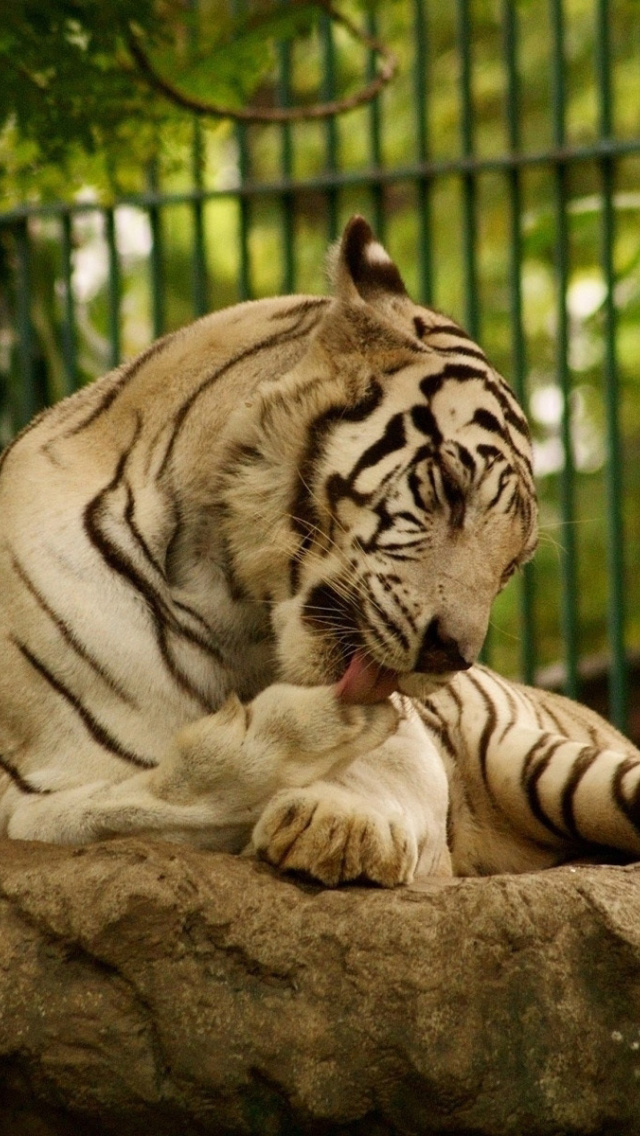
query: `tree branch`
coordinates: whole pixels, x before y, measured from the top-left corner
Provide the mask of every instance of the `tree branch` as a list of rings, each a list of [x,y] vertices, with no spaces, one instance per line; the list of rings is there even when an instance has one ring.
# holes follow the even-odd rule
[[[214,103],[186,93],[156,71],[136,32],[129,27],[128,47],[139,71],[149,85],[175,105],[202,117],[225,118],[248,124],[283,123],[314,119],[322,119],[343,114],[371,101],[396,74],[398,63],[395,54],[379,40],[355,25],[350,19],[335,8],[331,0],[313,0],[314,4],[321,9],[335,22],[346,28],[350,35],[379,57],[379,68],[376,77],[359,90],[343,98],[299,107],[261,109],[253,108],[235,108]]]

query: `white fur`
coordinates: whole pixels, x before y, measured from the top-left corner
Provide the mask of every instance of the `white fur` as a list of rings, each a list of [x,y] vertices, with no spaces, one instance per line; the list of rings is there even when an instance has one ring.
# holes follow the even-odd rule
[[[372,265],[382,265],[392,263],[389,255],[382,245],[376,241],[372,241],[366,246],[365,253],[366,260]]]

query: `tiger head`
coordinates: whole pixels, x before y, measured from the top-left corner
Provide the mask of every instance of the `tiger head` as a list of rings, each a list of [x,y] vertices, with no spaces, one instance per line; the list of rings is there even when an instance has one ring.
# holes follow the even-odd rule
[[[441,314],[411,302],[397,268],[362,218],[354,217],[347,227],[334,260],[335,297],[328,306],[306,354],[284,378],[265,382],[234,418],[225,471],[225,523],[234,572],[245,593],[270,605],[282,677],[298,684],[337,682],[345,700],[373,701],[396,689],[414,696],[425,695],[476,659],[485,639],[492,601],[516,569],[533,554],[536,542],[536,504],[528,426],[510,388],[459,326]]]

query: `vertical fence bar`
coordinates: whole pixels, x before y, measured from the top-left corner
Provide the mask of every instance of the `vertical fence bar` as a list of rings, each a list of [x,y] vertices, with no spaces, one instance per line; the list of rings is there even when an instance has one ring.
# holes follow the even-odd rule
[[[240,300],[251,299],[253,294],[249,244],[249,237],[251,225],[251,201],[248,194],[242,193],[239,199],[239,233],[240,255],[238,288]],[[236,126],[239,151],[239,167],[241,187],[245,187],[249,179],[250,163],[250,158],[246,127],[241,123]]]
[[[204,166],[202,128],[199,120],[194,120],[191,158],[193,187],[198,192],[191,205],[193,232],[193,271],[192,281],[194,314],[199,317],[208,311],[208,272],[206,254],[206,235],[205,228],[203,194],[204,187],[203,170]]]
[[[325,13],[320,22],[324,64],[322,94],[325,101],[333,99],[335,95],[335,49],[331,19]],[[335,117],[329,117],[325,124],[325,171],[332,175],[337,172],[339,147],[337,123]],[[335,185],[330,185],[325,194],[327,209],[327,222],[328,238],[331,243],[339,236],[339,200],[338,191]]]
[[[206,258],[206,242],[203,195],[204,185],[203,171],[204,167],[204,143],[202,126],[198,118],[194,118],[192,126],[191,161],[191,175],[193,188],[196,192],[191,207],[193,239],[192,248],[192,291],[194,316],[199,317],[208,310],[208,274]],[[187,0],[187,7],[190,17],[188,25],[188,38],[191,55],[195,55],[198,46],[199,30],[198,24],[199,8],[199,0]]]
[[[608,620],[611,657],[609,681],[609,716],[622,731],[626,729],[627,707],[627,680],[625,650],[625,623],[622,498],[622,456],[619,419],[619,389],[616,354],[616,326],[613,255],[615,234],[613,201],[615,172],[612,157],[605,154],[600,159],[601,200],[602,204],[601,261],[606,290],[603,308],[605,341],[604,372],[607,444],[606,488],[607,492],[609,601]],[[608,141],[612,135],[612,100],[610,54],[610,17],[608,0],[597,0],[596,60],[598,86],[600,139]]]
[[[34,360],[35,349],[33,326],[31,316],[31,250],[27,219],[17,224],[14,231],[16,246],[16,326],[18,345],[19,383],[18,390],[13,392],[13,424],[17,431],[27,424],[39,408],[37,393]]]
[[[281,196],[281,225],[283,252],[283,267],[282,290],[286,295],[295,291],[294,226],[294,195],[285,191]],[[281,107],[289,107],[291,103],[291,45],[286,41],[278,44],[279,64],[278,100]],[[293,170],[292,132],[290,124],[284,122],[280,128],[281,156],[280,166],[282,178],[289,183],[292,179]],[[280,0],[281,5],[286,7],[290,0]]]
[[[415,43],[414,72],[414,87],[416,126],[416,141],[417,161],[424,166],[429,161],[429,141],[427,92],[429,88],[428,31],[426,10],[423,0],[413,0],[413,23]],[[419,297],[423,303],[431,303],[433,296],[432,223],[431,179],[425,174],[419,175],[416,181],[419,243],[418,251]]]
[[[526,407],[526,360],[522,305],[522,263],[523,253],[522,230],[522,188],[521,171],[516,165],[507,172],[508,185],[510,232],[509,255],[512,374],[514,388],[522,405]],[[512,153],[518,153],[521,145],[520,122],[520,108],[517,45],[518,32],[516,7],[511,0],[503,0],[502,11],[504,43],[503,47],[507,73],[507,96],[506,103],[508,143]],[[526,564],[522,574],[520,595],[521,653],[520,661],[522,676],[525,682],[532,683],[535,678],[536,661],[535,652],[534,575],[533,564]]]
[[[164,285],[163,276],[163,243],[162,222],[159,204],[154,203],[149,206],[147,211],[151,230],[150,274],[152,309],[152,320],[153,335],[156,339],[163,334],[165,327]],[[150,191],[155,195],[159,193],[158,170],[157,159],[153,158],[149,164],[147,174],[148,186]]]
[[[478,279],[476,257],[477,236],[476,197],[476,179],[473,171],[464,171],[462,177],[463,211],[463,251],[465,263],[465,294],[466,330],[475,339],[479,338],[480,327],[478,293]],[[474,158],[474,130],[471,73],[471,51],[472,33],[470,17],[469,0],[457,0],[458,34],[458,50],[460,66],[461,134],[462,153],[464,158]]]
[[[565,693],[575,699],[579,693],[578,653],[577,560],[575,533],[575,475],[571,429],[571,383],[568,360],[569,332],[566,300],[569,272],[569,240],[567,214],[568,189],[566,164],[561,156],[557,156],[554,169],[555,185],[557,322],[557,355],[556,362],[562,401],[561,439],[564,459],[560,477],[560,498],[562,525],[561,558],[562,618],[566,668]],[[560,151],[565,143],[564,25],[562,0],[551,0],[552,54],[553,135],[556,148]]]
[[[374,171],[380,171],[382,164],[381,131],[381,110],[378,95],[370,103],[368,108],[369,122],[369,147],[370,163]],[[385,242],[385,224],[384,195],[382,183],[378,180],[374,180],[371,185],[371,194],[374,232],[379,240]],[[373,10],[369,9],[367,16],[367,29],[370,36],[377,37],[377,17]],[[376,61],[374,52],[369,52],[367,62],[367,79],[371,80],[376,75]]]
[[[108,330],[110,349],[109,357],[111,367],[115,367],[119,364],[121,356],[120,315],[120,294],[121,290],[119,261],[116,238],[115,213],[114,208],[110,207],[104,210],[105,237],[107,246],[109,270],[108,287]]]
[[[237,123],[236,128],[240,185],[239,206],[239,237],[240,253],[238,291],[240,300],[251,299],[253,292],[252,287],[249,242],[251,223],[251,203],[249,195],[244,191],[250,178],[250,155],[248,129],[243,123]],[[230,8],[233,18],[245,16],[247,0],[230,0]]]
[[[77,351],[75,308],[72,279],[72,225],[70,212],[64,212],[61,221],[61,246],[63,293],[62,349],[64,362],[64,385],[63,394],[67,395],[73,392],[78,387]]]

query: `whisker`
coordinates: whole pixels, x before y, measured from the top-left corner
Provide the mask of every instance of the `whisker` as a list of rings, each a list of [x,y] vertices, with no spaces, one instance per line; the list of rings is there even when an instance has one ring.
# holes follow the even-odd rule
[[[490,618],[489,623],[489,627],[502,637],[502,638],[509,639],[517,643],[522,642],[521,636],[508,631]]]

